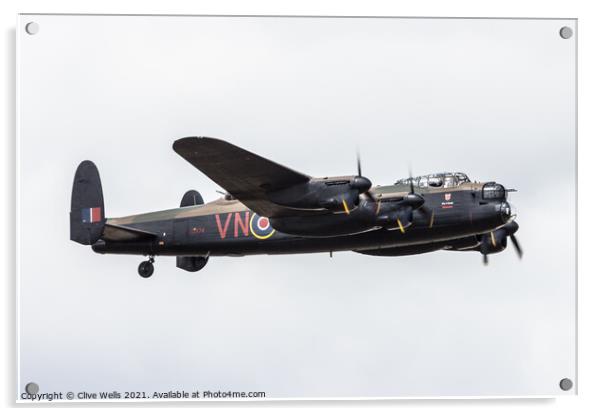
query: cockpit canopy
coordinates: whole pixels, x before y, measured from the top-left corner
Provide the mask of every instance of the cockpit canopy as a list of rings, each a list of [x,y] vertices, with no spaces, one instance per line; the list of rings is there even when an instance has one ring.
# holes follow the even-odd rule
[[[432,174],[403,179],[398,180],[395,184],[398,185],[410,185],[410,181],[412,181],[415,187],[428,188],[426,187],[441,188],[446,188],[455,187],[459,185],[471,181],[466,174],[459,172],[453,173],[449,172]]]

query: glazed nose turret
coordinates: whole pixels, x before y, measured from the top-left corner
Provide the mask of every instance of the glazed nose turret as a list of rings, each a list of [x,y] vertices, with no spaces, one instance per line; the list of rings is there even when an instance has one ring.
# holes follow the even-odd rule
[[[509,203],[505,201],[503,201],[499,206],[499,211],[503,222],[507,222],[511,219],[512,215],[512,212],[511,207]]]

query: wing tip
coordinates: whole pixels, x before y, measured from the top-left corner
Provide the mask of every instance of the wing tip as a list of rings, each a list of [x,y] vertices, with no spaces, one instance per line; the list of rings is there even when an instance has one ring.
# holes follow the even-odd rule
[[[173,150],[179,153],[178,150],[182,150],[190,146],[196,146],[211,142],[228,143],[223,140],[205,136],[189,136],[187,137],[181,138],[174,141],[172,146]]]
[[[203,137],[195,136],[188,136],[190,137],[186,137],[175,140],[172,145],[173,150],[179,153],[179,150],[181,150],[193,144],[195,144]]]

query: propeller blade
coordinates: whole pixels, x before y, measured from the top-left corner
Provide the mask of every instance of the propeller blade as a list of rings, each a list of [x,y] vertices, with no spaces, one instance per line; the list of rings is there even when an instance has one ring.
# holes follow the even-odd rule
[[[349,208],[345,199],[342,200],[342,201],[344,209],[347,215],[351,214],[350,213],[350,212]]]
[[[488,264],[488,258],[487,254],[483,254],[483,263],[486,267]]]
[[[399,220],[401,219],[397,219],[397,223],[400,231],[403,235],[405,232],[405,230],[401,221]]]
[[[377,202],[376,198],[375,197],[370,191],[371,185],[370,181],[366,178],[363,178],[362,174],[361,157],[358,149],[356,153],[357,166],[357,170],[359,179],[363,179],[364,182],[368,182],[366,186],[367,190],[362,193],[366,195],[367,199],[373,203]]]
[[[523,254],[522,248],[518,242],[517,238],[512,234],[510,237],[512,243],[515,248],[519,258],[522,258]]]
[[[429,208],[425,205],[422,205],[417,209],[422,212],[427,216],[429,217],[429,223],[428,228],[432,228],[434,223],[435,215],[435,211]]]

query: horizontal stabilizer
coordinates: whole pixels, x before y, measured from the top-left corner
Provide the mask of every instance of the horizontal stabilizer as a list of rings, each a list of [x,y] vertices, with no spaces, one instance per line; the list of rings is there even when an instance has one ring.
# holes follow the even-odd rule
[[[106,223],[101,238],[106,241],[116,242],[133,241],[137,241],[152,240],[158,237],[158,235],[154,233],[139,229],[125,226]]]

